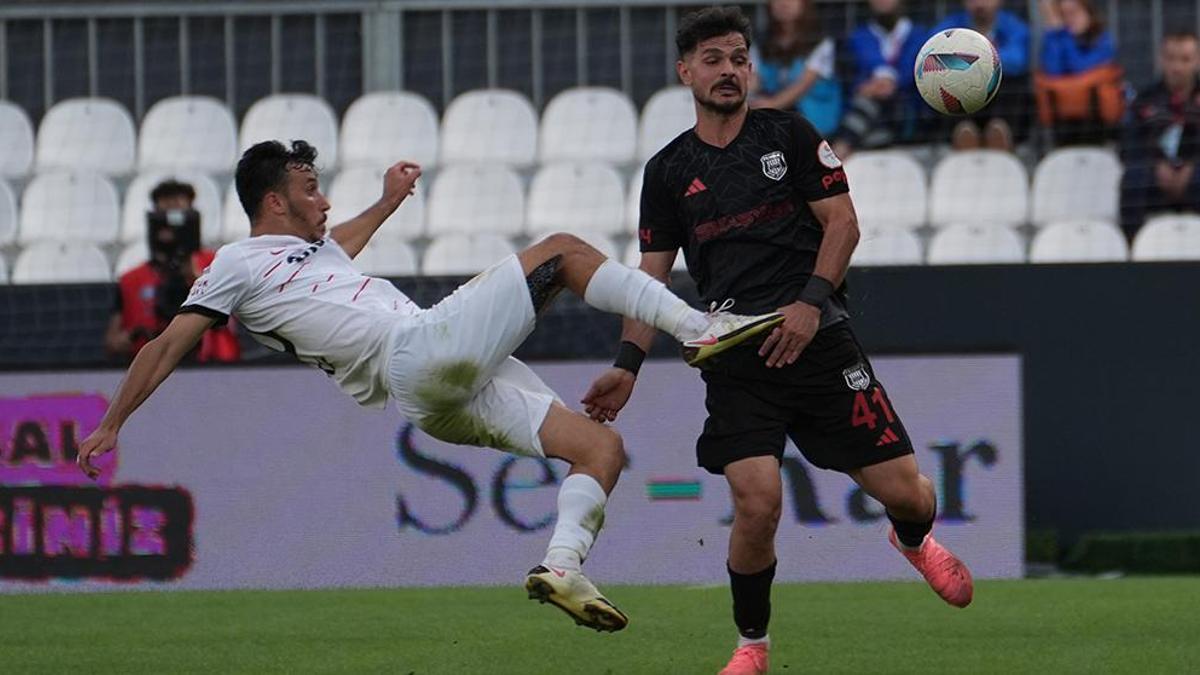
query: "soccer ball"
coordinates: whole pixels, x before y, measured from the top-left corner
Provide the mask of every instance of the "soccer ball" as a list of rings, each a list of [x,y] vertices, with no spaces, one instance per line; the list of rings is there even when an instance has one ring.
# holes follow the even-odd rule
[[[1001,86],[1002,66],[999,55],[991,41],[980,33],[964,28],[952,28],[937,33],[926,42],[919,53],[914,72],[917,88],[922,97],[934,110],[947,115],[970,115],[983,109],[992,101]]]

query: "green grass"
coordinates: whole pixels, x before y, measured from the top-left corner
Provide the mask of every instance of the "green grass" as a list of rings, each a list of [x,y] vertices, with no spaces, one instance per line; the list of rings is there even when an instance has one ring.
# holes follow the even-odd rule
[[[631,616],[630,628],[619,634],[599,634],[575,626],[557,610],[525,600],[520,588],[367,590],[286,592],[191,592],[0,596],[0,673],[280,673],[284,672],[475,673],[715,673],[725,661],[733,641],[727,588],[609,587],[609,596]],[[772,673],[1200,673],[1200,578],[1143,578],[1116,580],[1039,580],[979,583],[974,604],[964,611],[944,606],[923,584],[911,583],[811,584],[777,586],[774,593]]]

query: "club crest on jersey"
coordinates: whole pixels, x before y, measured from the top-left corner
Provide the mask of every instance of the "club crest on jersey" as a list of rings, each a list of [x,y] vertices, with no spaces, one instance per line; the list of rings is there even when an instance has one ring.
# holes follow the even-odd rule
[[[784,177],[788,168],[783,153],[779,151],[774,151],[763,155],[760,159],[764,175],[773,180],[778,181]]]
[[[854,391],[864,391],[870,386],[871,380],[869,375],[864,365],[861,363],[851,368],[843,371],[843,375],[846,383],[849,388]]]

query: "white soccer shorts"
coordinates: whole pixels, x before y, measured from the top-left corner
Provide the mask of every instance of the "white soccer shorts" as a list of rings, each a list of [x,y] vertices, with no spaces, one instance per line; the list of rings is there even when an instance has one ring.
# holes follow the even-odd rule
[[[538,433],[557,395],[526,366],[511,355],[533,330],[536,316],[519,259],[513,254],[470,280],[436,305],[404,320],[396,328],[388,368],[389,391],[402,414],[431,436],[450,443],[488,447],[523,455],[545,456]]]

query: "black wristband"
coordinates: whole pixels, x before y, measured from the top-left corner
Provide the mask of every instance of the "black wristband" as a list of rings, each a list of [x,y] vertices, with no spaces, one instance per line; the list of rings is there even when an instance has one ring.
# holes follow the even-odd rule
[[[801,302],[812,305],[818,308],[822,308],[826,300],[834,293],[835,289],[834,285],[828,280],[822,277],[815,275],[811,275],[800,295],[798,299]]]
[[[619,350],[613,365],[614,367],[623,369],[628,371],[636,377],[645,358],[646,354],[639,346],[629,341],[623,341],[620,345]]]

